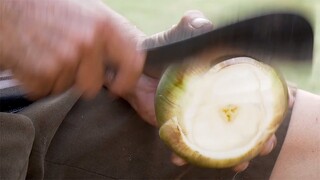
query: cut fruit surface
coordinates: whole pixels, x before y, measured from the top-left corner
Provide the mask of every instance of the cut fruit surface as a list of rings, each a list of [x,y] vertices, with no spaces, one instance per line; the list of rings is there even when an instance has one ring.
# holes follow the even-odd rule
[[[257,155],[266,141],[276,130],[284,118],[287,107],[288,98],[286,85],[279,74],[272,68],[251,58],[245,57],[238,57],[220,63],[212,67],[197,67],[191,66],[177,67],[173,67],[168,70],[162,78],[157,92],[156,101],[156,113],[160,126],[160,136],[165,143],[175,152],[190,162],[201,166],[212,167],[230,167],[242,162],[250,159]]]

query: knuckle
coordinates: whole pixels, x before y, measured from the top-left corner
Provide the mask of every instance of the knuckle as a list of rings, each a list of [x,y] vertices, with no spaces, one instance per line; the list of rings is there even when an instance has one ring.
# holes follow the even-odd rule
[[[63,48],[57,56],[58,56],[58,60],[61,64],[62,67],[68,69],[75,68],[79,62],[80,52],[79,48],[77,48],[73,46],[69,45],[69,46]]]
[[[48,83],[50,83],[56,78],[58,74],[60,69],[58,63],[55,62],[55,59],[51,59],[47,60],[48,63],[44,66],[40,67],[40,71],[39,73],[43,80],[44,81]]]
[[[82,92],[83,92],[85,97],[87,98],[91,98],[95,96],[98,92],[102,86],[103,83],[101,82],[97,82],[98,81],[94,82],[89,82],[91,83],[83,82],[78,82],[77,84],[77,88]]]
[[[92,28],[86,27],[82,27],[84,28],[79,29],[79,31],[75,32],[75,34],[73,36],[72,43],[75,49],[85,50],[92,47],[94,44],[94,30]]]
[[[179,23],[178,26],[181,25],[179,26],[187,25],[191,20],[190,16],[188,14],[184,14]]]
[[[103,30],[104,22],[105,21],[101,20],[103,18],[98,18],[94,20],[91,23],[91,27],[85,28],[84,27],[83,31],[78,38],[78,41],[79,45],[85,49],[91,49],[95,47],[97,42],[99,41],[99,35],[100,37]]]
[[[106,21],[105,16],[96,16],[94,22],[94,28],[96,31],[100,31],[105,27],[106,23]]]
[[[27,97],[31,100],[36,100],[47,95],[48,93],[48,92],[47,88],[43,86],[43,82],[41,81],[36,80],[38,79],[34,79],[33,82],[29,82],[29,84],[25,84],[24,87],[27,91]]]
[[[79,45],[82,49],[86,50],[91,49],[93,49],[95,42],[94,33],[90,30],[85,33],[84,34],[79,41]]]

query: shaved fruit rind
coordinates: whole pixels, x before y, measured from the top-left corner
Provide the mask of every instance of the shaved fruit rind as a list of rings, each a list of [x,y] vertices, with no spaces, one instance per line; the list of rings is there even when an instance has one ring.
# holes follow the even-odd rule
[[[159,129],[161,139],[177,154],[189,162],[193,164],[205,167],[220,168],[232,167],[240,163],[251,159],[259,153],[264,144],[275,132],[281,123],[285,116],[288,104],[288,91],[287,86],[281,75],[274,69],[270,66],[248,57],[237,57],[219,63],[213,66],[188,64],[189,65],[174,65],[167,69],[162,78],[158,87],[156,95],[156,114],[160,130]]]

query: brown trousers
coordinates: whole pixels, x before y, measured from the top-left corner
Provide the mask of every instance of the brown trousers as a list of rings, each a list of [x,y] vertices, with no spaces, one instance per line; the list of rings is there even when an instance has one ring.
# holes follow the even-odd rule
[[[236,174],[231,169],[207,169],[188,165],[179,168],[170,163],[170,150],[163,144],[159,138],[157,129],[143,122],[131,107],[124,101],[120,99],[115,100],[108,97],[106,90],[102,90],[95,99],[87,101],[74,96],[67,92],[61,96],[48,98],[35,102],[18,113],[0,113],[0,179],[181,179],[232,179]],[[278,143],[275,150],[268,156],[255,158],[251,163],[249,168],[245,171],[236,175],[236,179],[268,179],[278,155],[286,133],[289,122],[290,112],[277,133]]]

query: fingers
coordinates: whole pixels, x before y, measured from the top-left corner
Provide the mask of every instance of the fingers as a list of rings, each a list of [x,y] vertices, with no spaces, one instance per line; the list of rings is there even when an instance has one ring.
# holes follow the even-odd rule
[[[57,76],[59,73],[59,68],[58,64],[54,61],[54,59],[47,56],[40,56],[37,58],[30,58],[31,60],[27,63],[24,64],[17,68],[12,68],[13,73],[16,79],[17,79],[22,83],[23,87],[23,88],[26,92],[28,98],[32,100],[35,100],[50,94],[51,91]],[[39,61],[35,63],[32,59],[39,59]]]
[[[61,61],[61,65],[60,71],[56,80],[52,88],[51,94],[57,94],[61,93],[67,89],[71,87],[72,87],[76,80],[75,76],[78,70],[80,62],[79,64],[78,60],[80,59],[80,56],[73,46],[67,43],[62,44],[64,45],[60,45],[60,54],[59,52],[60,58],[58,58],[58,62]]]
[[[183,166],[187,164],[187,162],[183,159],[177,155],[173,153],[171,156],[171,162],[177,166]]]
[[[265,144],[263,148],[260,153],[261,157],[262,156],[269,154],[273,149],[276,145],[277,141],[277,139],[275,135],[273,135]],[[178,166],[182,166],[188,163],[183,159],[175,154],[172,154],[171,158],[171,162],[176,165]],[[250,163],[249,161],[246,161],[232,168],[235,172],[241,172],[247,169]]]
[[[96,47],[97,49],[88,52],[82,57],[77,74],[76,79],[76,85],[77,89],[79,89],[85,98],[91,98],[98,93],[98,92],[102,86],[103,82],[104,72],[104,66],[103,61],[99,47]]]
[[[273,135],[265,144],[260,153],[261,156],[264,156],[268,154],[273,150],[276,145],[277,141],[277,139],[275,135]],[[241,172],[245,170],[246,170],[249,165],[249,161],[245,162],[244,162],[234,167],[233,170],[237,172]]]
[[[185,39],[209,31],[213,29],[212,23],[199,11],[188,11],[183,17],[180,22],[169,30],[165,32],[159,33],[148,38],[141,43],[142,49],[165,45],[171,43]],[[142,118],[150,124],[155,126],[156,122],[154,106],[154,97],[158,81],[155,80],[146,76],[141,76],[133,91],[132,91],[126,95],[122,95],[139,114]],[[114,68],[108,68],[106,76],[105,86],[110,87],[117,73],[115,73]],[[182,165],[186,163],[184,160],[175,155],[172,158],[173,163],[178,165]],[[129,55],[135,53],[129,52],[130,48],[126,48],[131,45],[128,42],[122,49],[123,55]],[[128,70],[132,69],[135,64],[125,63],[123,69],[128,68]],[[120,49],[118,49],[114,46],[109,48],[109,52],[116,52]],[[131,58],[135,56],[133,55],[126,59],[130,59],[139,62],[141,61],[138,54],[138,58]],[[137,63],[136,72],[140,71],[139,63]],[[123,80],[118,80],[118,82],[126,82],[125,74]],[[117,39],[117,43],[121,43],[121,39]],[[117,91],[113,86],[110,90]],[[131,76],[128,78],[132,78],[135,80],[136,77]],[[140,37],[144,37],[143,36],[140,32]],[[116,76],[118,79],[118,74]]]
[[[187,11],[177,26],[177,30],[179,30],[179,28],[187,29],[188,33],[187,31],[186,34],[192,37],[198,35],[199,35],[212,30],[213,29],[213,25],[210,20],[209,20],[205,17],[203,13],[197,10],[190,10],[192,11]]]
[[[244,162],[234,167],[233,170],[236,172],[241,172],[247,169],[249,165],[249,162]]]
[[[122,18],[117,16],[118,21],[113,23],[113,28],[107,27],[105,32],[104,32],[106,44],[105,50],[106,54],[105,63],[108,69],[106,78],[104,84],[108,87],[111,92],[119,96],[122,96],[128,92],[132,91],[141,75],[144,64],[145,55],[143,51],[138,50],[138,38],[142,33]]]
[[[121,16],[107,7],[100,1],[64,1],[62,0],[57,3],[55,1],[37,2],[30,13],[30,8],[19,8],[11,13],[18,12],[25,15],[19,17],[19,23],[8,21],[8,26],[2,34],[6,38],[4,42],[11,42],[0,45],[3,50],[0,56],[13,61],[0,62],[0,67],[11,69],[28,92],[32,99],[40,98],[48,95],[61,93],[73,87],[86,97],[91,97],[97,94],[101,87],[104,81],[105,67],[108,65],[114,65],[116,72],[110,83],[111,90],[116,94],[122,94],[134,86],[141,74],[144,61],[144,53],[137,51],[137,36],[141,35]],[[40,15],[35,18],[32,16],[35,14]],[[53,7],[48,9],[42,7]]]
[[[143,41],[142,46],[144,48],[150,48],[158,46],[160,46],[172,43],[196,36],[212,30],[213,26],[210,20],[207,19],[204,15],[204,14],[199,11],[195,10],[191,10],[193,11],[187,11],[181,19],[179,23],[167,31],[160,33],[154,35],[148,38]]]
[[[135,52],[130,52],[123,57],[118,59],[117,63],[118,69],[116,76],[113,83],[111,87],[110,87],[112,92],[118,95],[122,95],[125,94],[131,90],[135,85],[139,78],[142,73],[143,64],[144,60],[144,56],[137,51]]]
[[[187,162],[185,160],[173,153],[171,156],[171,161],[174,165],[179,166],[183,166],[187,164]],[[245,170],[249,166],[249,162],[247,161],[248,162],[244,162],[234,167],[233,170],[236,172],[241,172]]]
[[[76,74],[77,68],[76,66],[73,66],[69,68],[65,67],[62,67],[61,71],[57,79],[52,88],[51,94],[59,94],[70,87],[74,84],[75,80],[74,74]]]
[[[127,47],[123,43],[123,48],[119,48],[112,50],[112,54],[107,58],[112,60],[106,62],[107,66],[106,71],[104,83],[109,89],[113,93],[118,96],[122,96],[126,94],[132,90],[137,82],[141,75],[144,62],[145,55],[137,50],[137,48]]]
[[[273,135],[265,144],[263,148],[260,153],[261,156],[264,156],[268,154],[273,150],[277,143],[277,139],[275,135]]]

